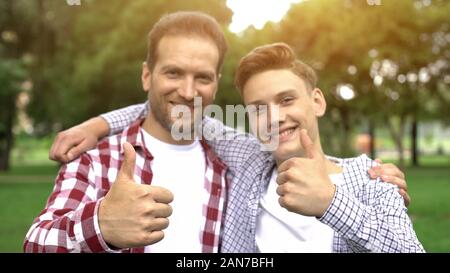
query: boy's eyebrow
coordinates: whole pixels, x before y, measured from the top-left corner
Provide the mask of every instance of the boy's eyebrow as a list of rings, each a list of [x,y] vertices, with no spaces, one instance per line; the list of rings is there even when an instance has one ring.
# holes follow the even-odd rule
[[[286,95],[291,95],[291,94],[296,92],[296,90],[294,89],[286,89],[277,94],[275,97],[278,99]],[[261,100],[256,100],[249,103],[247,104],[250,105],[263,105],[267,104],[267,103]]]
[[[267,104],[261,100],[256,100],[254,101],[253,101],[247,104],[248,105],[262,105]]]
[[[277,94],[276,97],[276,98],[280,98],[286,95],[292,95],[293,92],[295,95],[296,91],[295,89],[286,89],[288,90],[284,90]]]

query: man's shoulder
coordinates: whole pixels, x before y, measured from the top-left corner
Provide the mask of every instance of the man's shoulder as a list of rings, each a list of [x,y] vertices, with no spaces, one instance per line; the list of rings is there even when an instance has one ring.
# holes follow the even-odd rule
[[[361,154],[361,155],[354,157],[343,158],[333,157],[333,159],[335,159],[339,162],[338,164],[342,166],[345,169],[350,169],[362,171],[366,171],[366,172],[371,168],[379,164],[374,160],[369,157],[365,154]]]
[[[359,155],[359,156],[351,158],[341,158],[342,162],[344,181],[344,186],[349,190],[354,192],[359,197],[368,201],[367,199],[374,199],[379,198],[379,196],[387,191],[396,191],[398,186],[388,183],[381,182],[381,178],[371,179],[368,173],[369,169],[379,164],[378,163],[364,154]]]
[[[119,155],[121,144],[122,133],[121,133],[107,137],[104,138],[97,143],[96,147],[92,149],[85,152],[83,155],[92,160],[94,159],[98,159],[101,157],[106,157],[115,156],[119,157]]]
[[[212,140],[237,140],[249,143],[255,144],[259,143],[255,136],[249,133],[241,131],[232,127],[226,125],[221,121],[214,118],[208,117],[203,118],[203,135],[206,140],[214,141]]]

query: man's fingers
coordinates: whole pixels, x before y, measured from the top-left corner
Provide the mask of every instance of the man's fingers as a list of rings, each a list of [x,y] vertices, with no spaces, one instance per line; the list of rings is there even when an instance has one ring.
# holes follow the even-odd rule
[[[118,179],[119,181],[122,180],[128,180],[126,179],[133,180],[136,158],[136,153],[133,147],[130,143],[126,142],[123,144],[124,158],[124,159],[120,168],[118,177],[119,176],[125,179]]]
[[[381,176],[381,168],[380,170],[379,166],[375,166],[368,170],[368,173],[371,179],[375,179]]]
[[[383,175],[395,176],[401,179],[404,179],[405,177],[404,173],[394,165],[392,164],[381,164],[383,165],[373,167],[367,171],[372,179],[374,179],[380,177]]]
[[[152,231],[148,234],[147,238],[144,243],[147,245],[155,244],[156,243],[160,241],[164,238],[164,232],[159,230],[160,231]]]
[[[155,217],[156,218],[165,218],[169,217],[172,213],[172,207],[169,205],[165,203],[155,203],[154,202],[152,211],[150,212],[151,216]]]
[[[393,184],[397,186],[405,191],[407,191],[407,185],[406,181],[395,176],[387,175],[382,175],[381,177],[382,181],[392,184]]]
[[[388,172],[387,174],[393,175],[404,179],[405,177],[404,173],[395,165],[391,163],[387,163],[379,166],[383,172],[384,171],[386,170]]]
[[[382,160],[380,158],[375,158],[377,159],[373,160],[379,164],[382,164]]]
[[[166,218],[154,218],[156,219],[152,219],[152,221],[149,227],[149,231],[153,232],[154,231],[160,231],[167,228],[169,225],[169,220]]]
[[[411,201],[411,199],[409,195],[405,190],[401,189],[400,188],[399,192],[402,197],[403,197],[405,206],[408,207]]]
[[[404,179],[405,177],[404,173],[394,165],[390,164],[383,164],[379,166],[377,166],[372,168],[368,171],[372,178],[376,178],[383,175],[395,176],[399,178]],[[374,177],[371,176],[374,175]]]
[[[174,197],[173,196],[172,192],[162,187],[154,186],[149,186],[150,188],[150,192],[151,196],[155,202],[160,203],[168,204],[168,203],[172,202]]]

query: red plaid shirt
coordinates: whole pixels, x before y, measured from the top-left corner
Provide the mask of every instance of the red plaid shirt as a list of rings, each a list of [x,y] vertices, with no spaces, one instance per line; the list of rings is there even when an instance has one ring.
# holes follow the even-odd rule
[[[98,220],[98,209],[101,201],[107,193],[115,180],[123,159],[122,143],[128,142],[133,145],[136,151],[136,156],[144,160],[136,160],[135,177],[139,178],[135,183],[146,184],[151,184],[153,174],[149,166],[154,157],[144,144],[141,126],[142,120],[135,122],[121,134],[112,136],[101,141],[96,148],[85,153],[73,162],[62,166],[57,177],[54,189],[48,200],[45,208],[34,221],[26,236],[24,247],[24,252],[144,252],[144,247],[138,248],[124,249],[117,251],[110,249],[101,235]],[[206,155],[205,187],[210,195],[206,208],[201,212],[192,213],[203,213],[204,219],[204,226],[202,232],[202,252],[218,252],[219,236],[227,191],[227,185],[225,180],[226,166],[202,140],[201,143]]]

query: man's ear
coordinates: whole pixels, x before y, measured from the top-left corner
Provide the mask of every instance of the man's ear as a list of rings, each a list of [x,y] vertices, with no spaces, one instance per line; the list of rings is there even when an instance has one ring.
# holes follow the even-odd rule
[[[142,67],[142,72],[141,77],[142,85],[144,92],[148,92],[150,90],[151,84],[151,73],[147,63],[145,62],[143,62]]]
[[[316,117],[321,117],[325,114],[327,105],[326,102],[325,98],[322,92],[319,88],[315,88],[310,92],[312,92],[311,96],[313,100],[313,106]]]
[[[213,100],[215,100],[219,86],[220,78],[221,80],[222,75],[220,72],[217,76],[217,83],[216,87],[214,91],[213,98]]]

